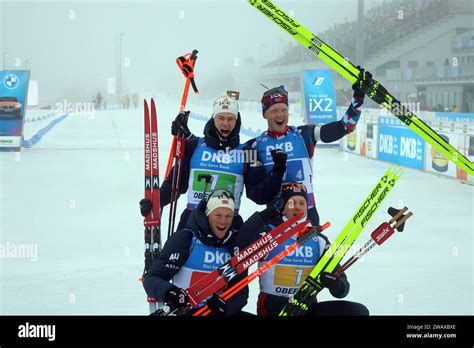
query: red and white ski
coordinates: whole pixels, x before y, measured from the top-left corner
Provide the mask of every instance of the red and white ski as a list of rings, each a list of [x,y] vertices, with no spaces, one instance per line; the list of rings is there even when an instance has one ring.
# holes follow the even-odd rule
[[[154,259],[158,257],[161,251],[160,214],[159,170],[158,141],[158,126],[156,109],[154,100],[151,98],[151,114],[146,100],[144,100],[144,168],[145,180],[144,185],[145,199],[152,201],[152,209],[149,214],[144,217],[145,235],[145,249],[144,253],[145,259],[145,264],[143,276],[146,274]],[[151,313],[155,312],[158,308],[158,301],[148,296],[147,300],[149,303]]]

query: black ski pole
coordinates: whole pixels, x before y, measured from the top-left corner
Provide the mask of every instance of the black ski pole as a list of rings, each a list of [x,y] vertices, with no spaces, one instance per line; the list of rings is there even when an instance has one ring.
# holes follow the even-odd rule
[[[206,197],[206,195],[208,184],[212,182],[212,175],[208,174],[199,174],[198,177],[198,182],[201,182],[203,178],[205,180],[205,184],[203,192],[203,199],[207,198]]]

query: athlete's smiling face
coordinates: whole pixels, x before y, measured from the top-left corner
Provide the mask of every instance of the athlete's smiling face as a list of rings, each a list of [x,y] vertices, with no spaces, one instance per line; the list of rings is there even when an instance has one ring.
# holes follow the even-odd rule
[[[215,209],[209,214],[208,219],[211,230],[215,236],[219,239],[223,239],[227,233],[232,223],[233,219],[233,212],[231,209],[224,207],[220,207]]]
[[[288,122],[288,106],[284,103],[278,103],[273,105],[265,112],[263,116],[267,121],[269,131],[280,132],[284,132]]]
[[[305,217],[307,214],[307,203],[305,198],[301,196],[297,195],[296,195],[289,198],[284,207],[283,212],[282,212],[285,217],[289,219],[296,215],[303,213]]]
[[[235,115],[231,113],[223,112],[225,113],[220,113],[214,116],[214,123],[216,128],[219,132],[220,134],[223,138],[227,138],[235,127],[236,126],[236,122],[237,120]]]

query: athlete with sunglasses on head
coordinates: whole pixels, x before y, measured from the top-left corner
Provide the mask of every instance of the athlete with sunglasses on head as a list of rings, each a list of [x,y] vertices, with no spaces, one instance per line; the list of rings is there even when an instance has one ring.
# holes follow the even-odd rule
[[[257,314],[261,316],[277,316],[288,302],[290,297],[296,292],[326,250],[330,248],[330,241],[322,234],[318,234],[284,258],[259,277],[260,289],[257,304]],[[234,244],[243,248],[258,239],[263,234],[271,230],[283,222],[299,214],[305,214],[296,224],[307,220],[308,196],[306,187],[302,184],[295,182],[283,186],[281,194],[280,215],[276,207],[270,208],[275,210],[274,219],[261,230],[246,230],[236,236]],[[363,304],[340,300],[319,302],[315,296],[311,301],[307,315],[368,315],[369,311]],[[320,276],[321,285],[327,288],[332,296],[340,299],[345,297],[349,293],[350,285],[344,272],[337,276],[323,272]],[[259,262],[259,267],[278,254],[287,247],[294,243],[298,235],[289,239],[269,253],[265,259]],[[336,269],[340,268],[339,264]]]

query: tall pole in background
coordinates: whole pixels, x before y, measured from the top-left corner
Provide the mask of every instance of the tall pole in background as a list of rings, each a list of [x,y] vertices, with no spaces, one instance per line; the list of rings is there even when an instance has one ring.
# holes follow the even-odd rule
[[[358,0],[357,28],[356,45],[356,61],[357,65],[363,66],[364,64],[364,53],[365,49],[364,44],[365,40],[364,39],[364,0]]]
[[[121,103],[118,90],[119,70],[119,68],[120,64],[118,51],[119,51],[118,37],[115,37],[115,57],[116,63],[115,82],[115,91],[117,99],[117,103],[120,108],[120,103]]]
[[[122,38],[124,35],[124,33],[120,33],[118,43],[119,43],[118,52],[119,57],[118,82],[117,80],[118,87],[118,91],[119,101],[121,101],[122,97],[122,64],[123,66],[122,57]]]

